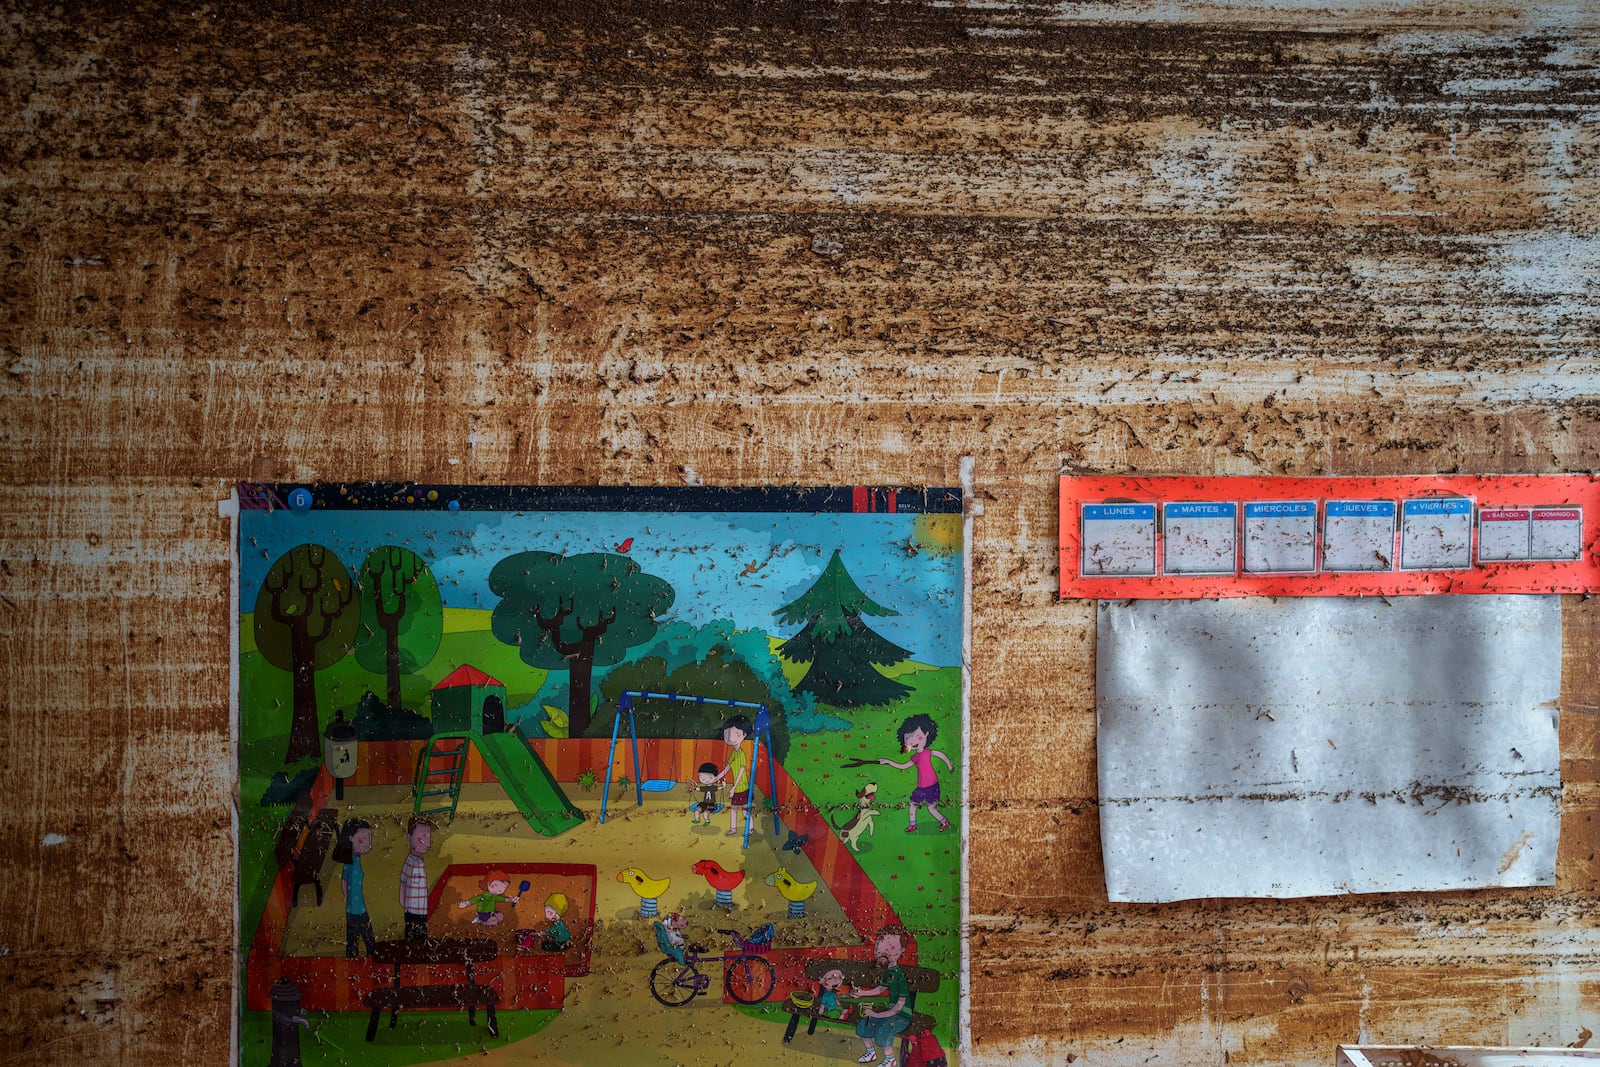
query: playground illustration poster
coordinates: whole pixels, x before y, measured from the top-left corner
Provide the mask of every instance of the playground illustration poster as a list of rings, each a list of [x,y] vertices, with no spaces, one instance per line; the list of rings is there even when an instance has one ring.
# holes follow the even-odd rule
[[[955,1063],[960,990],[963,564],[961,492],[951,489],[658,489],[361,485],[241,485],[238,496],[241,1064],[513,1062],[731,1062],[748,1054],[782,1064],[939,1051]]]

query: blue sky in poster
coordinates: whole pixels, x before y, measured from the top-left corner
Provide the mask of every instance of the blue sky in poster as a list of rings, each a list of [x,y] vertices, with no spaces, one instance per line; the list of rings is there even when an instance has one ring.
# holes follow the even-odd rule
[[[529,549],[569,554],[610,550],[632,537],[628,553],[645,571],[671,582],[678,596],[668,617],[700,625],[718,618],[788,637],[800,627],[781,626],[772,612],[809,589],[837,548],[851,576],[870,598],[900,615],[865,619],[876,632],[910,650],[914,660],[939,666],[959,664],[961,565],[959,552],[910,551],[916,514],[637,512],[558,512],[278,510],[241,513],[241,611],[253,610],[261,582],[273,560],[296,544],[311,542],[329,546],[352,572],[371,549],[383,544],[410,547],[430,564],[447,607],[490,609],[498,602],[487,586],[488,572],[503,557]],[[959,528],[959,515],[938,518]]]

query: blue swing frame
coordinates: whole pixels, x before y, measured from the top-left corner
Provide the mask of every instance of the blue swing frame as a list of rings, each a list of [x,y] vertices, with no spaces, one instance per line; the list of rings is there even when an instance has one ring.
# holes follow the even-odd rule
[[[776,784],[774,760],[771,755],[770,712],[765,704],[698,696],[640,691],[625,691],[619,696],[608,755],[606,780],[603,788],[599,822],[605,824],[617,746],[623,712],[627,713],[634,768],[634,783],[638,807],[643,805],[643,788],[634,707],[634,700],[652,700],[754,709],[752,736],[754,747],[750,773],[750,784],[753,790],[760,760],[762,741],[766,740],[769,756],[769,800],[774,802],[772,811],[774,835],[781,835],[782,827],[776,804]],[[747,817],[742,847],[748,849],[752,825],[756,819]]]

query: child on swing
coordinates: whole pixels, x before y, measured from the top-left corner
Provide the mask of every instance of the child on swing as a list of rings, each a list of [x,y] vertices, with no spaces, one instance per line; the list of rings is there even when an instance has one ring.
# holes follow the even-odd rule
[[[721,786],[716,766],[712,763],[706,762],[700,765],[697,772],[697,784],[691,785],[691,791],[698,790],[701,794],[699,799],[691,804],[692,824],[711,826],[711,816],[717,808],[717,793]]]

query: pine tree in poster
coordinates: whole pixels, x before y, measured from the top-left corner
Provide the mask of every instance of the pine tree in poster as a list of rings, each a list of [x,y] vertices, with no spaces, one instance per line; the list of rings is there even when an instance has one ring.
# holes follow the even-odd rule
[[[911,692],[910,687],[877,671],[874,666],[891,666],[905,661],[911,653],[884,638],[862,622],[862,615],[893,616],[899,613],[876,603],[855,584],[845,567],[837,549],[822,574],[805,594],[774,612],[784,624],[805,623],[804,629],[778,646],[778,653],[792,662],[811,664],[805,676],[793,687],[795,692],[810,692],[820,701],[841,709],[887,704]]]

